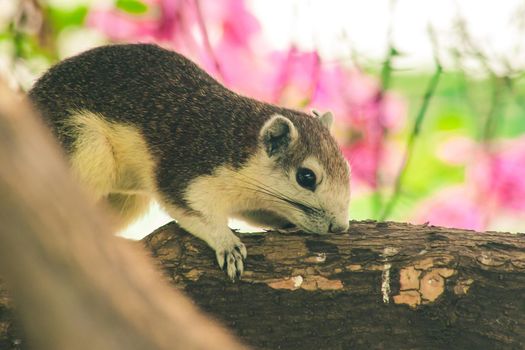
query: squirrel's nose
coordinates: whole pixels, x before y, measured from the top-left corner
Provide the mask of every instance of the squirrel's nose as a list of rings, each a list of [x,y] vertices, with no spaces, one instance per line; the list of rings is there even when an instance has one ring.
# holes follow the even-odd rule
[[[349,227],[349,225],[348,223],[340,224],[342,223],[331,222],[329,226],[329,232],[332,233],[342,233],[347,231]]]

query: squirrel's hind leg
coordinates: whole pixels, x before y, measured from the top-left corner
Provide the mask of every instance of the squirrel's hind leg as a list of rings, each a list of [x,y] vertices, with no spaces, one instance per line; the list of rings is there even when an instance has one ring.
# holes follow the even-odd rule
[[[137,130],[129,125],[108,122],[104,116],[86,111],[82,111],[72,115],[66,123],[67,128],[65,130],[74,140],[70,160],[73,172],[81,184],[96,201],[105,201],[113,210],[117,218],[117,223],[119,230],[124,228],[142,215],[148,210],[151,200],[154,164],[148,151],[145,141]]]
[[[148,210],[151,202],[151,198],[145,195],[135,194],[110,193],[106,198],[106,201],[117,216],[118,220],[118,228],[125,228],[145,214]]]

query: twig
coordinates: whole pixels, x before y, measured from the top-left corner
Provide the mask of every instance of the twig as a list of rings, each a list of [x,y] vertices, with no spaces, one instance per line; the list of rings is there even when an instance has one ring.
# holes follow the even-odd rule
[[[396,0],[390,0],[390,12],[391,12],[388,29],[388,51],[381,70],[381,86],[380,90],[377,94],[374,102],[381,105],[386,91],[390,88],[391,79],[393,68],[393,59],[399,55],[393,43],[393,32],[394,22],[392,14],[398,1]],[[372,199],[373,211],[374,218],[378,215],[381,209],[383,201],[383,198],[381,190],[381,184],[382,182],[379,169],[381,155],[383,148],[383,141],[386,131],[383,121],[383,112],[380,107],[375,122],[379,125],[375,125],[383,131],[381,136],[374,146],[374,162],[375,160],[374,169],[375,167],[374,191]]]
[[[374,121],[377,127],[382,129],[382,135],[374,145],[374,166],[375,172],[373,200],[373,208],[374,218],[380,212],[383,201],[383,197],[381,191],[381,182],[382,184],[379,168],[381,154],[383,146],[383,139],[386,133],[382,120],[382,111],[380,107],[379,109],[377,117]],[[381,104],[384,98],[385,93],[390,85],[392,70],[392,62],[393,56],[397,54],[397,51],[391,46],[388,51],[387,57],[383,65],[381,73],[381,87],[376,96],[374,103]]]
[[[459,76],[457,77],[458,95],[462,95],[464,102],[470,110],[470,113],[475,116],[481,114],[479,106],[474,102],[474,98],[470,86],[470,82],[468,78],[467,71],[462,62],[463,57],[460,52],[456,49],[452,49],[451,54],[454,59],[454,62],[457,69],[457,73]]]
[[[198,26],[202,36],[205,48],[213,63],[216,71],[219,76],[224,83],[227,83],[225,75],[221,65],[212,47],[202,13],[199,0],[194,0],[194,3],[197,20]]]
[[[504,96],[504,92],[502,88],[506,77],[501,78],[496,76],[492,76],[491,82],[492,87],[491,102],[490,107],[487,113],[481,134],[481,139],[484,144],[488,144],[492,140],[496,133],[496,124],[498,117],[502,117],[502,109],[503,107],[501,101]]]
[[[521,74],[517,76],[512,78],[507,76],[503,81],[505,86],[509,92],[509,93],[514,99],[517,105],[525,112],[525,97],[521,94],[517,92],[516,91],[515,85],[517,81],[523,77],[525,72],[522,72]]]
[[[420,132],[422,123],[426,114],[427,109],[437,87],[443,69],[440,63],[436,61],[436,69],[427,87],[425,94],[424,93],[422,104],[419,110],[411,133],[409,137],[404,155],[396,179],[392,196],[386,205],[380,219],[385,220],[391,213],[400,195],[405,174],[410,162],[415,141]]]

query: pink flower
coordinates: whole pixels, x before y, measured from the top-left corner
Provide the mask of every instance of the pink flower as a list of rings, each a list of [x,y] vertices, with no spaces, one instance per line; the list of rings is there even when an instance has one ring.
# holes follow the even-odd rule
[[[352,171],[352,178],[373,188],[377,187],[376,173],[378,164],[377,153],[367,142],[359,141],[349,145],[343,145],[341,149],[345,157],[351,165]]]
[[[362,124],[367,118],[367,109],[369,109],[370,104],[374,104],[378,91],[378,85],[373,79],[363,74],[356,70],[348,70],[339,65],[332,65],[330,66],[324,66],[321,74],[313,103],[321,109],[330,109],[338,116],[338,120],[341,124],[348,125]]]
[[[417,221],[428,221],[432,224],[479,230],[486,229],[492,219],[503,215],[525,213],[525,136],[518,139],[506,141],[491,145],[490,149],[466,139],[457,138],[444,144],[440,152],[441,157],[455,164],[466,163],[466,187],[457,187],[441,190],[439,194],[425,201],[415,217]]]
[[[319,57],[316,52],[302,52],[293,47],[286,51],[272,51],[268,53],[262,53],[258,55],[248,49],[231,45],[228,41],[219,44],[216,54],[221,61],[228,63],[224,70],[226,85],[236,91],[246,95],[253,96],[261,100],[293,108],[303,108],[307,107],[316,88],[316,78],[320,65]]]
[[[144,14],[139,15],[126,13],[116,8],[104,9],[94,9],[88,14],[87,24],[104,32],[111,40],[133,42],[155,42],[172,48],[195,59],[200,54],[201,46],[194,35],[197,25],[196,1],[184,0],[150,0],[146,1],[148,5],[148,11]]]
[[[205,10],[206,21],[219,24],[222,32],[221,42],[229,42],[230,46],[243,47],[250,47],[252,38],[259,33],[261,29],[260,25],[256,17],[249,12],[245,5],[245,1],[241,0],[229,0],[225,1],[220,1],[206,2],[206,12]]]
[[[260,32],[260,26],[258,21],[247,9],[243,0],[236,0],[210,1],[202,2],[194,0],[196,5],[195,9],[198,19],[197,23],[198,31],[204,49],[199,60],[206,70],[229,87],[239,92],[261,92],[256,86],[258,75],[261,71],[261,63],[253,51],[254,42]]]
[[[474,158],[476,158],[479,152],[479,145],[475,143],[475,141],[470,138],[462,136],[454,136],[447,139],[439,144],[436,149],[436,156],[442,161],[451,165],[465,165]]]
[[[271,63],[272,71],[269,75],[267,83],[271,88],[271,102],[282,104],[291,107],[306,107],[310,102],[316,90],[319,77],[320,64],[320,59],[317,52],[302,52],[293,46],[286,52],[272,52],[269,58]]]
[[[239,80],[240,90],[253,91],[254,80],[252,76],[251,84],[244,84],[249,81],[247,72],[253,72],[253,55],[250,49],[251,41],[260,30],[259,22],[246,8],[243,0],[203,1],[195,0],[148,0],[149,11],[142,15],[136,15],[125,13],[116,8],[92,10],[88,18],[88,24],[101,30],[112,40],[118,41],[145,42],[154,42],[170,47],[200,63],[206,70],[225,83],[234,85]]]
[[[433,225],[476,230],[482,230],[486,227],[484,213],[481,207],[482,201],[478,200],[475,194],[472,190],[465,187],[458,186],[439,190],[436,194],[420,203],[415,215],[411,221],[419,224],[427,222]]]
[[[344,154],[350,161],[354,178],[365,183],[373,188],[378,186],[377,181],[381,166],[392,151],[385,148],[385,141],[387,132],[396,131],[404,125],[405,117],[405,105],[401,99],[392,93],[381,93],[376,81],[357,70],[346,70],[336,65],[327,69],[323,68],[320,74],[316,92],[312,101],[313,106],[334,111],[336,118],[336,124],[342,130],[338,135]]]
[[[95,9],[90,12],[88,19],[88,24],[98,28],[108,35],[111,40],[149,40],[170,43],[174,46],[179,46],[190,39],[195,42],[196,35],[202,36],[200,18],[206,28],[214,37],[219,36],[220,40],[234,43],[239,46],[246,46],[250,38],[256,33],[260,31],[260,26],[256,19],[246,8],[243,0],[226,0],[214,2],[202,2],[198,0],[152,0],[147,1],[149,9],[146,14],[139,15],[126,13],[116,8],[104,9]]]
[[[471,181],[477,185],[480,191],[493,200],[500,207],[513,211],[521,212],[525,211],[525,135],[521,138],[504,142],[499,145],[501,149],[487,153],[480,153],[477,158],[468,168],[469,181]]]
[[[120,41],[132,40],[145,41],[155,41],[153,34],[158,23],[154,20],[145,18],[137,18],[131,21],[129,15],[118,11],[98,10],[91,11],[87,20],[88,25],[102,30],[111,40]]]

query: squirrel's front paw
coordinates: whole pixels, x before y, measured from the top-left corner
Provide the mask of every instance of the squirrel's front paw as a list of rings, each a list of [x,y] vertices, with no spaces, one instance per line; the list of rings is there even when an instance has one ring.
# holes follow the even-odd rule
[[[236,278],[240,279],[244,269],[243,261],[247,256],[247,251],[245,245],[239,241],[228,246],[223,249],[216,250],[216,255],[219,265],[227,274],[233,281]]]

